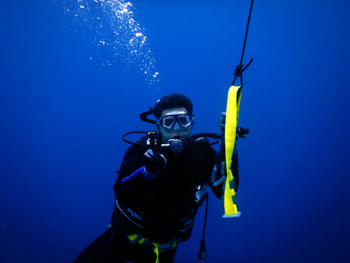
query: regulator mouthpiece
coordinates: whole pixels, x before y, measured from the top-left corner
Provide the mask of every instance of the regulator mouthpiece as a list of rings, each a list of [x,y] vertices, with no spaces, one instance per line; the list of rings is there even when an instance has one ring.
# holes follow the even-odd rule
[[[183,151],[184,146],[184,142],[180,139],[176,139],[172,138],[174,139],[169,139],[168,143],[169,143],[170,150],[174,153],[179,153]]]

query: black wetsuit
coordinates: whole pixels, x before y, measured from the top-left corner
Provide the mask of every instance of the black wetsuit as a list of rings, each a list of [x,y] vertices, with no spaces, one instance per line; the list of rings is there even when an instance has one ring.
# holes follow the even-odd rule
[[[153,250],[152,242],[162,245],[172,244],[184,241],[190,238],[195,215],[207,192],[207,184],[210,184],[210,177],[216,162],[216,152],[205,140],[191,139],[186,145],[182,153],[175,154],[165,147],[159,150],[166,157],[167,161],[165,168],[153,181],[143,175],[143,155],[148,147],[136,145],[130,147],[124,157],[114,188],[116,204],[113,214],[111,227],[73,262],[125,262],[129,261],[147,263],[156,261],[156,255]],[[159,254],[160,263],[173,262],[175,255],[176,245],[164,250]],[[128,238],[132,233],[149,240],[148,245],[132,244]],[[218,196],[222,188],[213,190]],[[91,251],[97,251],[98,255],[94,255]]]

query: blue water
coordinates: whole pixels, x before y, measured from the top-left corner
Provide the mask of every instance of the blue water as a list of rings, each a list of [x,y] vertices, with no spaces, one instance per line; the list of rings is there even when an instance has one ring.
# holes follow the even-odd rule
[[[0,263],[43,262],[57,263],[69,262],[105,229],[110,221],[114,198],[112,189],[123,154],[128,146],[119,139],[122,134],[131,130],[152,130],[152,126],[139,121],[138,114],[154,104],[155,100],[168,93],[184,93],[194,102],[195,132],[209,131],[219,132],[218,124],[220,112],[225,110],[226,96],[235,66],[239,61],[248,10],[250,1],[149,1],[133,0],[129,18],[136,19],[132,27],[148,39],[142,46],[139,34],[135,48],[128,47],[131,29],[92,0],[37,1],[0,1],[0,212]],[[240,161],[240,187],[239,191],[241,219],[222,220],[222,204],[211,195],[206,240],[209,254],[206,262],[350,262],[349,199],[349,77],[349,1],[301,0],[276,1],[255,1],[245,58],[245,64],[251,56],[255,60],[246,73],[239,121],[241,126],[250,128],[251,132],[246,140],[239,141]],[[191,240],[179,246],[176,262],[195,262],[200,240],[204,212],[201,208]],[[131,50],[144,51],[142,55],[130,54]],[[121,35],[113,34],[116,28]]]

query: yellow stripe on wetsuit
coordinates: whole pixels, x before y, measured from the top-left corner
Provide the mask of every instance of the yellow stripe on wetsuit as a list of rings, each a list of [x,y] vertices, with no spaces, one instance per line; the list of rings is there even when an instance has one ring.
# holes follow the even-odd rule
[[[230,184],[234,179],[231,168],[232,157],[234,150],[236,137],[236,133],[239,111],[240,102],[241,98],[241,86],[231,86],[228,93],[227,106],[226,110],[225,133],[225,150],[226,168],[227,174],[225,186],[224,199],[224,203],[225,215],[222,217],[236,217],[240,215],[240,212],[237,211],[237,205],[234,203],[233,198],[235,195],[235,191],[233,187],[231,189]]]

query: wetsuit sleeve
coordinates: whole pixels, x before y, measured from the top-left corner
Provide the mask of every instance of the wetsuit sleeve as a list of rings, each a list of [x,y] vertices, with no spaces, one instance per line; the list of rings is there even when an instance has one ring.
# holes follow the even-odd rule
[[[220,152],[216,154],[215,159],[215,165],[212,172],[211,177],[209,181],[209,184],[211,188],[214,193],[218,198],[222,199],[224,194],[226,178],[226,167],[224,159],[221,152],[220,154]],[[239,181],[238,162],[238,152],[239,151],[235,150],[232,156],[231,170],[234,177],[234,188],[237,193]]]
[[[234,177],[235,188],[234,188],[237,193],[238,189],[239,183],[239,178],[238,161],[238,151],[239,150],[235,149],[233,154],[232,159],[231,167],[232,173]]]
[[[145,189],[149,189],[152,183],[149,179],[145,178],[144,170],[144,166],[143,155],[146,149],[144,147],[134,146],[134,145],[129,148],[124,157],[121,165],[117,179],[114,185],[114,193],[117,200],[122,202],[131,206],[140,202],[140,197],[145,195]]]
[[[214,149],[210,147],[211,149],[210,153],[209,158],[212,164],[211,167],[212,167],[210,175],[210,178],[208,178],[208,183],[211,189],[215,195],[217,197],[221,200],[224,192],[223,189],[223,183],[224,181],[221,174],[221,172],[220,153],[217,153]]]

